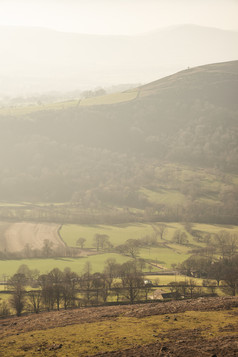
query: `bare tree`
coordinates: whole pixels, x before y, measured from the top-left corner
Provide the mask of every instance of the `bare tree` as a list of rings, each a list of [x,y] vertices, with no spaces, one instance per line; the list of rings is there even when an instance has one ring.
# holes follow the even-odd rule
[[[188,283],[187,286],[190,293],[190,298],[192,299],[194,295],[194,293],[196,290],[196,283],[194,279],[190,278]]]
[[[16,311],[17,316],[20,316],[25,306],[26,302],[25,296],[25,292],[26,278],[24,274],[14,274],[9,280],[9,284],[12,290],[12,294],[10,299],[10,303],[11,305]]]
[[[82,237],[81,237],[77,240],[76,244],[78,247],[79,245],[82,250],[84,247],[84,245],[86,241],[86,239]]]
[[[215,241],[218,247],[219,251],[222,256],[223,260],[226,256],[227,250],[227,242],[229,238],[229,232],[222,230],[223,231],[219,231],[215,236]]]
[[[63,286],[62,281],[63,283],[63,274],[61,270],[57,268],[54,268],[48,275],[53,288],[53,292],[55,299],[57,307],[57,309],[58,311],[60,307],[60,303],[62,299],[62,294]]]
[[[78,280],[78,275],[75,273],[70,271],[70,269],[68,269],[63,272],[62,292],[62,298],[64,306],[64,309],[66,309],[70,306],[75,306],[75,301],[77,292],[76,289],[77,284]]]
[[[216,280],[218,288],[220,284],[221,279],[222,281],[224,267],[223,264],[223,263],[221,260],[217,262],[212,262],[212,263],[209,268],[208,273],[208,277],[212,279]]]
[[[90,302],[92,298],[92,277],[91,270],[92,272],[92,267],[90,262],[86,262],[83,270],[84,272],[79,281],[81,289],[82,287],[83,292],[82,292],[84,303],[88,305]]]
[[[168,230],[166,225],[162,223],[160,224],[158,224],[158,230],[161,240],[165,239],[165,236]]]
[[[238,289],[238,256],[236,256],[231,259],[228,259],[224,261],[223,280],[225,284],[224,283],[223,289],[231,295],[235,296]]]
[[[126,298],[130,301],[131,304],[133,304],[139,295],[140,293],[141,288],[144,287],[144,283],[143,276],[141,270],[139,270],[136,263],[134,262],[125,262],[121,267],[121,277],[122,285],[123,289],[122,292]]]
[[[53,243],[48,239],[44,239],[44,243],[43,241],[44,244],[42,249],[43,257],[44,255],[47,259],[52,253],[52,251]]]
[[[32,312],[39,313],[41,306],[42,300],[42,296],[41,291],[34,290],[27,292],[28,299],[28,303],[29,307],[34,311]]]
[[[182,230],[176,230],[174,233],[173,237],[173,241],[176,243],[181,244],[186,244],[188,241],[187,235],[186,233],[181,231]]]
[[[97,251],[102,250],[106,247],[105,246],[109,243],[109,236],[105,234],[95,234],[94,239],[94,246],[95,246]]]
[[[104,269],[103,273],[106,278],[109,285],[109,288],[111,288],[111,285],[113,281],[113,279],[118,277],[120,273],[120,264],[117,263],[115,259],[111,258],[110,258],[106,260]]]
[[[126,250],[126,251],[132,258],[136,258],[138,256],[139,252],[140,242],[136,239],[128,239],[126,242],[125,246]]]
[[[45,307],[48,311],[52,310],[54,308],[55,300],[55,296],[53,287],[52,282],[48,274],[42,274],[44,275],[40,275],[38,279],[38,282],[41,288],[42,300],[43,303]]]

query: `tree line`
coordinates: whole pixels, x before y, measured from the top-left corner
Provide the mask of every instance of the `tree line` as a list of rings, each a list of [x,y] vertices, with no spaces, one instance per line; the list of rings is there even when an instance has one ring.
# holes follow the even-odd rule
[[[205,247],[197,249],[198,248],[191,250],[192,255],[181,264],[176,267],[181,273],[191,277],[197,277],[205,279],[212,279],[216,281],[219,288],[221,282],[224,282],[222,289],[227,293],[234,296],[238,293],[238,256],[237,252],[238,246],[238,236],[234,234],[231,234],[224,230],[219,232],[213,236],[206,234],[201,235],[201,232],[197,232],[197,239],[206,243]]]
[[[120,302],[127,301],[132,304],[137,301],[147,300],[151,286],[144,283],[144,278],[142,270],[136,261],[129,261],[123,264],[119,264],[113,259],[109,259],[105,264],[104,270],[101,274],[100,272],[92,273],[91,263],[86,262],[83,273],[79,275],[67,268],[63,272],[56,267],[47,274],[40,274],[36,270],[32,271],[26,265],[22,265],[18,270],[8,281],[9,292],[11,296],[7,305],[15,310],[17,316],[21,315],[23,311],[29,311],[37,313],[43,310],[49,311],[62,308],[66,309],[84,306],[95,306],[105,304],[109,301]],[[2,302],[0,306],[0,312],[7,308],[6,302]]]

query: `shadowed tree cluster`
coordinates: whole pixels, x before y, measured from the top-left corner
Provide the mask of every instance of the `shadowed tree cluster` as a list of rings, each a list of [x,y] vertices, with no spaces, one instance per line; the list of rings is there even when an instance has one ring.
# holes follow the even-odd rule
[[[26,273],[17,273],[9,279],[9,288],[11,293],[11,297],[9,302],[11,306],[16,312],[17,316],[21,315],[23,311],[31,311],[37,313],[43,310],[49,311],[62,308],[66,309],[81,306],[95,306],[105,304],[109,301],[127,301],[132,304],[136,301],[146,299],[151,288],[145,285],[140,263],[135,260],[127,262],[123,264],[119,264],[113,259],[108,259],[105,264],[102,274],[98,272],[92,273],[92,268],[90,263],[86,261],[83,272],[80,276],[67,268],[63,271],[57,268],[53,269],[47,274],[43,274],[36,276],[35,272],[30,271],[29,267],[22,265],[18,270]],[[4,305],[0,306],[4,311]]]

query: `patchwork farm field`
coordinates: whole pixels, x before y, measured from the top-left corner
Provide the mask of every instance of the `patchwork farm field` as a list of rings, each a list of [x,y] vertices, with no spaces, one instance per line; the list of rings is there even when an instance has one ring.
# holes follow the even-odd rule
[[[60,237],[58,233],[60,226],[59,224],[49,223],[40,223],[20,222],[12,223],[4,222],[0,222],[0,230],[1,234],[0,241],[0,251],[15,252],[23,250],[25,247],[29,247],[32,249],[42,249],[45,240],[49,240],[52,244],[52,246],[65,246]]]
[[[92,268],[92,272],[102,272],[105,262],[109,259],[115,259],[117,263],[121,264],[131,259],[131,255],[126,255],[116,251],[116,247],[123,244],[130,239],[141,239],[146,236],[152,236],[156,234],[158,245],[139,248],[137,257],[143,259],[148,263],[152,263],[154,265],[148,265],[143,269],[152,271],[164,269],[171,269],[173,265],[181,263],[191,255],[191,249],[204,247],[204,243],[198,242],[187,232],[188,241],[187,244],[178,244],[173,241],[174,233],[178,230],[185,233],[184,225],[179,223],[166,223],[166,231],[162,240],[158,233],[159,223],[147,224],[135,223],[131,224],[111,225],[84,225],[68,224],[60,226],[56,224],[41,223],[37,224],[26,222],[11,223],[7,222],[0,222],[1,240],[1,250],[7,247],[13,250],[28,245],[31,247],[41,247],[45,238],[55,246],[58,244],[67,247],[77,247],[77,256],[71,257],[59,257],[19,259],[4,259],[0,260],[0,276],[5,275],[9,276],[14,274],[20,265],[24,264],[28,265],[30,269],[37,269],[42,273],[46,273],[56,267],[63,270],[67,267],[79,274],[82,272],[86,262],[90,262]],[[222,230],[226,231],[233,234],[238,234],[238,226],[227,226],[198,224],[194,224],[193,228],[202,232],[217,233]],[[94,238],[96,234],[106,235],[114,248],[109,251],[101,251],[97,252],[94,243]],[[77,244],[77,240],[81,237],[85,239],[85,244],[82,250]]]

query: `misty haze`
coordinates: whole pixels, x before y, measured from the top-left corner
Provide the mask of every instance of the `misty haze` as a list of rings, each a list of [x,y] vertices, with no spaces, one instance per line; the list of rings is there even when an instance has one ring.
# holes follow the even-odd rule
[[[235,16],[238,5],[236,1],[206,1],[124,0],[56,1],[2,1],[0,5],[0,293],[0,356],[32,356],[36,354],[71,356],[235,356],[237,352],[238,233],[238,29]]]

